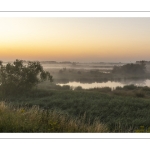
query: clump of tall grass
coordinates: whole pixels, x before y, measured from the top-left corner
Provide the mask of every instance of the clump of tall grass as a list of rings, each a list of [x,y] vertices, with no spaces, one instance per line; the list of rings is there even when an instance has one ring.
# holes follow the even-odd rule
[[[134,132],[139,133],[150,133],[150,127],[147,127],[147,128],[144,126],[140,126],[139,128],[134,131]]]
[[[56,132],[54,133],[63,132],[108,132],[106,126],[96,121],[92,124],[88,123],[85,123],[85,116],[84,116],[80,118],[71,118],[67,115],[63,113],[54,111],[55,110],[46,110],[42,109],[37,106],[34,106],[30,108],[26,106],[27,107],[14,107],[10,102],[9,104],[3,101],[1,102],[0,103],[0,132],[10,132],[8,133],[17,132],[26,132],[30,133],[47,132],[45,133],[52,132]]]

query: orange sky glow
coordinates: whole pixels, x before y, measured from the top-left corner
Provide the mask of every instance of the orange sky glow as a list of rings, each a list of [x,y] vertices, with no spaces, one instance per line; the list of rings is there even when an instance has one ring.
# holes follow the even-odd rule
[[[4,18],[0,18],[0,60],[6,61],[18,59],[29,60],[47,60],[64,61],[99,62],[130,62],[138,60],[150,60],[150,18],[62,18],[22,18],[6,18],[2,17]]]

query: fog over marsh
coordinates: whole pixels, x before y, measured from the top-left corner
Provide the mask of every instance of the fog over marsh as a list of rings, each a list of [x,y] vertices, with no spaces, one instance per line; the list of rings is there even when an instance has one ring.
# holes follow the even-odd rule
[[[128,77],[122,75],[116,75],[116,74],[112,76],[112,71],[115,66],[120,67],[125,65],[129,63],[113,62],[98,62],[100,63],[93,62],[85,63],[73,62],[69,62],[65,61],[67,62],[50,62],[52,63],[46,62],[41,62],[44,69],[50,72],[54,78],[54,83],[61,86],[69,85],[73,89],[76,87],[80,86],[84,89],[94,88],[101,87],[110,87],[112,90],[119,86],[122,87],[126,85],[135,84],[133,85],[140,86],[150,86],[150,82],[149,78],[141,77],[139,77],[140,73],[135,75],[133,70],[133,75],[128,78]],[[146,71],[148,74],[150,69],[150,65],[146,65]]]

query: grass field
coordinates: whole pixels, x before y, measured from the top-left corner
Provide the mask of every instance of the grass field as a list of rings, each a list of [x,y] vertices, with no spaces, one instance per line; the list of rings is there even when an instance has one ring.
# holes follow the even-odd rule
[[[144,128],[144,132],[148,132],[150,125],[150,93],[149,95],[150,88],[146,87],[137,87],[132,85],[122,88],[118,87],[116,90],[112,91],[108,88],[101,88],[85,90],[81,89],[72,90],[67,87],[52,86],[52,87],[48,89],[44,89],[39,87],[26,95],[10,97],[9,96],[5,99],[7,103],[11,102],[15,106],[31,108],[35,105],[42,109],[50,111],[61,112],[66,115],[70,118],[74,120],[74,118],[78,118],[80,120],[84,115],[84,124],[88,124],[92,126],[98,121],[103,124],[107,127],[107,132],[139,132],[141,127]],[[71,132],[84,132],[88,132],[88,130],[82,128],[81,130],[71,130]],[[67,132],[66,130],[62,130],[62,132]],[[95,129],[98,133],[102,131],[99,131]],[[42,131],[47,133],[47,130]],[[94,132],[94,130],[89,130],[92,132]],[[58,132],[57,131],[52,132]]]

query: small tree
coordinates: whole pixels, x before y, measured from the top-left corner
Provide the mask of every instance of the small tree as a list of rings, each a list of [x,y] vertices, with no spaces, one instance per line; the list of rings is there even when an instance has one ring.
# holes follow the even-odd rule
[[[12,63],[13,64],[9,63],[5,65],[4,66],[1,60],[0,63],[0,90],[3,95],[10,94],[16,94],[25,92],[29,91],[40,82],[44,81],[45,80],[49,80],[51,83],[52,81],[52,77],[49,72],[43,70],[43,68],[40,63],[41,62],[35,61],[37,62],[28,62],[27,65],[25,65],[23,64],[23,60],[17,60]]]

